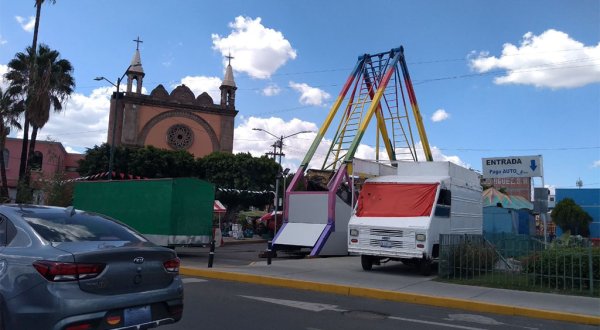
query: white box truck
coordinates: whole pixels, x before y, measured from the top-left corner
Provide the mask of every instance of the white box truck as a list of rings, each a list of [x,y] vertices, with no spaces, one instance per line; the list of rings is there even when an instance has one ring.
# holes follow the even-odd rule
[[[378,265],[383,261],[394,260],[418,266],[421,272],[426,275],[430,273],[431,263],[439,257],[439,234],[482,234],[482,191],[478,173],[449,162],[400,162],[397,166],[397,175],[388,175],[371,178],[366,180],[360,190],[359,196],[348,225],[348,253],[361,255],[361,262],[363,270],[371,270],[373,265]]]

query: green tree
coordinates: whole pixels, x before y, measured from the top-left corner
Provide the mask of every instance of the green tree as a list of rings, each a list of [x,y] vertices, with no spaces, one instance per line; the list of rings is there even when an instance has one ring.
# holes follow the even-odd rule
[[[589,225],[592,221],[591,216],[580,207],[573,199],[566,198],[557,203],[551,214],[553,222],[561,228],[565,232],[570,231],[571,234],[576,235],[580,235],[585,237],[589,237]]]
[[[58,206],[62,206],[64,207],[72,205],[72,202],[74,190],[74,182],[68,180],[68,178],[64,172],[57,172],[49,177],[45,177],[41,179],[41,190],[43,191],[46,205]]]
[[[223,188],[216,192],[216,197],[228,207],[226,218],[231,218],[233,213],[237,212],[250,206],[255,206],[259,207],[269,204],[273,201],[273,194],[267,191],[275,190],[270,186],[275,184],[275,179],[277,174],[280,170],[280,166],[274,161],[264,156],[260,157],[253,157],[248,153],[243,153],[233,154],[220,152],[216,152],[199,159],[198,177],[212,183],[218,188]],[[258,191],[266,191],[259,195]]]
[[[147,178],[161,178],[190,177],[197,176],[196,171],[197,165],[193,155],[186,151],[175,151],[160,149],[151,146],[147,146],[142,148],[136,147],[125,147],[119,146],[115,148],[114,166],[114,170],[117,174],[114,179],[119,179],[121,174],[139,176]],[[100,146],[96,146],[86,150],[84,158],[79,161],[79,175],[86,176],[106,172],[108,168],[110,145],[105,143]]]
[[[150,146],[138,149],[129,155],[130,162],[128,166],[132,173],[149,178],[163,178],[186,177],[195,176],[196,162],[193,155],[187,151],[181,150],[174,151],[161,149]]]
[[[108,156],[110,147],[107,143],[103,143],[103,144],[99,146],[97,145],[92,148],[86,149],[84,158],[78,161],[78,172],[81,176],[85,176],[94,175],[103,172],[107,171],[108,167],[109,160]],[[117,154],[117,150],[121,148],[117,148],[114,154]]]
[[[0,87],[0,165],[0,174],[2,182],[0,190],[0,198],[3,202],[9,200],[8,187],[6,172],[6,165],[4,159],[4,154],[6,139],[12,127],[19,129],[22,129],[17,119],[24,110],[23,101],[17,101],[8,91],[4,91]]]
[[[21,186],[28,187],[31,168],[31,162],[27,161],[33,157],[38,130],[47,123],[51,109],[57,112],[62,111],[62,103],[66,101],[72,92],[75,85],[73,75],[73,67],[67,59],[61,59],[58,51],[50,49],[47,45],[41,44],[36,54],[32,48],[28,47],[25,53],[20,52],[16,54],[14,59],[7,64],[9,69],[5,76],[9,82],[11,92],[21,94],[25,99],[26,108],[24,126],[27,131],[30,124],[33,128],[29,144],[29,149],[25,158],[26,167],[25,174],[20,177]],[[31,198],[30,194],[21,192],[18,197],[18,202],[24,202]],[[35,60],[34,73],[29,72],[32,66],[28,65]],[[33,81],[29,80],[32,76],[36,78]],[[27,143],[24,135],[23,144]],[[23,155],[20,163],[23,164]],[[25,130],[23,134],[29,134]]]

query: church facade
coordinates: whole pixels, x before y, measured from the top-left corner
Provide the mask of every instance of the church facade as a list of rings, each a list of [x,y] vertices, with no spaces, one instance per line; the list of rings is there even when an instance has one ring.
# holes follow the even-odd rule
[[[141,147],[150,145],[158,148],[170,150],[185,150],[197,157],[202,157],[216,151],[227,152],[232,152],[234,133],[234,119],[238,112],[235,107],[235,93],[237,88],[234,79],[231,64],[228,64],[223,81],[220,87],[221,93],[221,98],[216,104],[209,94],[205,92],[197,96],[186,86],[182,84],[169,93],[161,84],[153,89],[149,95],[142,95],[143,79],[145,75],[141,62],[139,49],[137,48],[127,72],[127,85],[125,93],[113,93],[111,100],[111,105],[108,129],[107,143],[112,145],[113,139],[116,146],[136,146]]]

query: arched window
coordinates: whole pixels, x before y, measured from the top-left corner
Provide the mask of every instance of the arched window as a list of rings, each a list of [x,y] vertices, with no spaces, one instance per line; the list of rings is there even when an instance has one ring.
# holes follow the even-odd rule
[[[40,171],[42,170],[43,158],[43,154],[39,151],[35,151],[33,156],[31,160],[30,159],[31,165],[31,169],[33,170]]]
[[[5,168],[7,168],[9,167],[10,151],[8,149],[4,149],[3,151],[3,155]]]

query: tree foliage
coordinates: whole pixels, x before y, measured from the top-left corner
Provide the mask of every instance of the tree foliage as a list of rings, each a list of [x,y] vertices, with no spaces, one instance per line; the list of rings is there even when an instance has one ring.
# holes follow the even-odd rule
[[[566,198],[557,203],[551,214],[553,222],[560,227],[565,232],[570,231],[571,234],[576,235],[580,235],[585,237],[589,237],[589,225],[592,221],[591,216],[580,207],[573,199]]]
[[[12,128],[20,129],[21,127],[17,119],[24,110],[23,101],[19,101],[7,91],[3,91],[0,87],[0,176],[2,180],[2,184],[0,190],[0,199],[2,202],[10,200],[9,197],[6,170],[6,165],[4,161],[4,154],[3,154],[5,147],[6,139]]]
[[[34,154],[38,130],[48,122],[51,110],[58,112],[63,109],[62,104],[69,98],[75,86],[73,75],[73,67],[68,60],[60,58],[60,53],[43,44],[38,48],[28,47],[25,52],[18,52],[8,64],[8,72],[4,75],[9,83],[9,90],[12,95],[18,95],[25,103],[24,134],[21,162],[19,170],[19,180],[24,183],[19,187],[28,188],[32,162],[28,161]],[[31,200],[30,189],[20,189],[16,199],[20,202],[25,202]],[[27,138],[29,124],[33,128],[29,142]]]
[[[113,167],[116,174],[115,179],[119,179],[121,173],[125,176],[133,175],[148,178],[168,178],[196,176],[196,169],[197,165],[193,155],[185,151],[171,151],[148,146],[142,148],[126,147],[119,146],[115,148],[115,154]],[[87,176],[105,172],[108,168],[110,151],[110,146],[106,143],[86,150],[85,157],[79,161],[79,174],[82,176]]]
[[[44,196],[46,205],[58,206],[62,206],[64,207],[72,205],[74,186],[74,182],[68,180],[67,175],[63,172],[58,172],[48,177],[44,177],[40,179],[41,190]]]
[[[280,166],[274,161],[264,156],[260,157],[254,157],[248,153],[243,153],[233,154],[220,152],[216,152],[197,160],[199,164],[198,177],[206,180],[225,190],[217,191],[216,197],[228,207],[228,213],[237,211],[232,206],[236,206],[240,209],[244,209],[250,206],[255,206],[259,207],[270,203],[273,199],[272,194],[268,191],[272,190],[271,185],[274,184],[276,175],[280,170]],[[247,191],[266,191],[262,194],[252,193]]]

